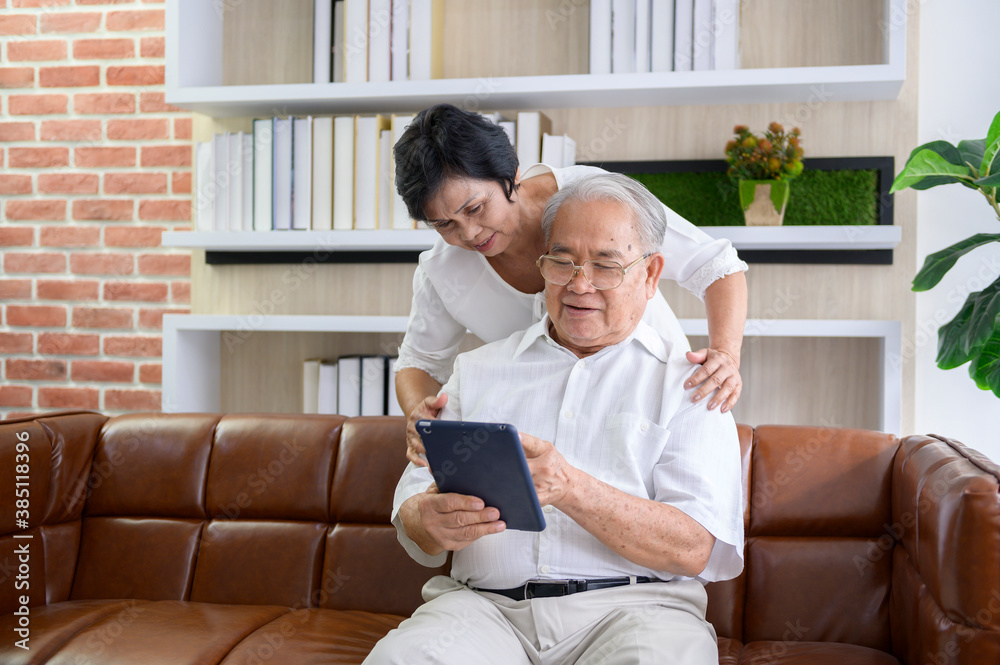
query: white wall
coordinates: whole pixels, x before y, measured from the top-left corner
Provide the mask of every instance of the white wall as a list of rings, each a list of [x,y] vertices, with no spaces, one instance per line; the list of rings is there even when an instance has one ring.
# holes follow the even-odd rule
[[[921,0],[920,5],[919,82],[919,143],[942,139],[951,142],[985,137],[993,116],[1000,111],[1000,85],[993,73],[997,47],[996,26],[1000,25],[1000,3],[995,0]],[[955,438],[1000,462],[1000,399],[991,392],[979,390],[967,374],[968,365],[947,371],[936,368],[937,328],[957,314],[970,291],[977,291],[990,284],[1000,273],[1000,243],[994,243],[965,255],[935,289],[917,295],[917,324],[912,361],[916,363],[915,433],[935,433]],[[917,193],[917,240],[918,264],[922,266],[925,256],[979,232],[1000,233],[1000,223],[982,195],[958,185],[947,185]]]

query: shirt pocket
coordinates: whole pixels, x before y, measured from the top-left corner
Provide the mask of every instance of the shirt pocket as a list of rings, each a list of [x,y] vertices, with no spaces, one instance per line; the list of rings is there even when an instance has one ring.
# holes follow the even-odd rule
[[[641,415],[627,412],[612,415],[606,419],[601,459],[602,480],[632,495],[653,498],[652,476],[655,465],[659,462],[670,435],[670,431],[657,423]]]

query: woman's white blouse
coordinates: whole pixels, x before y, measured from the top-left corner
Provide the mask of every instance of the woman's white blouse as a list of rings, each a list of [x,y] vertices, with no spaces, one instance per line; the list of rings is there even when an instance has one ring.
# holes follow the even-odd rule
[[[448,245],[439,237],[434,246],[421,254],[413,280],[413,299],[407,328],[395,368],[419,368],[442,384],[450,377],[454,360],[467,329],[486,343],[500,340],[537,322],[545,312],[544,293],[526,294],[518,291],[504,281],[480,253]],[[727,240],[712,238],[664,205],[667,217],[667,228],[662,252],[665,259],[663,277],[675,280],[702,300],[708,286],[718,278],[748,269]],[[643,318],[666,339],[681,348],[690,348],[677,319],[660,292],[648,304]],[[523,179],[549,172],[555,177],[559,188],[587,175],[605,172],[597,167],[575,166],[557,169],[539,163],[523,173]]]

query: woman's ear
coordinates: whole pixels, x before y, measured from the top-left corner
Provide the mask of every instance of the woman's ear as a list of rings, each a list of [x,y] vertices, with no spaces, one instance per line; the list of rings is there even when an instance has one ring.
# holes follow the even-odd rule
[[[515,172],[514,179],[514,186],[516,187],[520,184],[521,180],[521,177],[520,168],[518,167]]]

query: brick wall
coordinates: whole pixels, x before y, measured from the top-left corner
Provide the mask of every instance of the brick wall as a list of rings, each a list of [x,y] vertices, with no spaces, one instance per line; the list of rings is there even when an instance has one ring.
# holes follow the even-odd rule
[[[162,314],[187,312],[190,299],[190,252],[161,248],[161,232],[189,227],[191,179],[191,115],[164,103],[164,12],[162,0],[0,0],[0,285],[0,415],[8,417],[48,410],[87,408],[112,413],[160,408]]]

